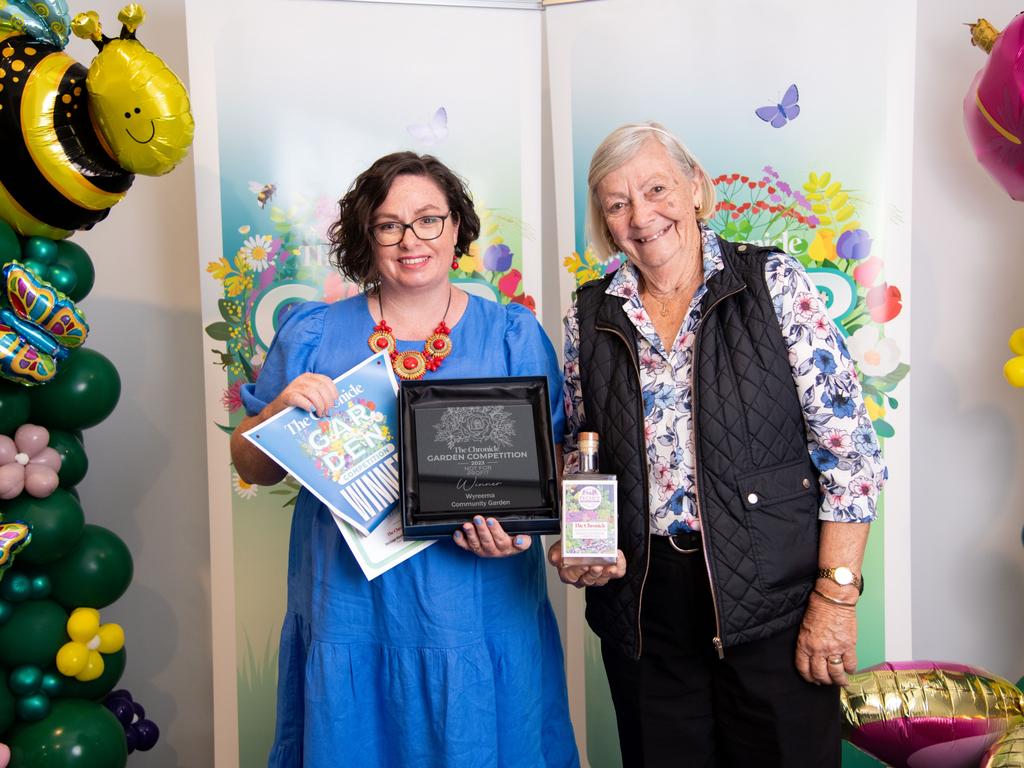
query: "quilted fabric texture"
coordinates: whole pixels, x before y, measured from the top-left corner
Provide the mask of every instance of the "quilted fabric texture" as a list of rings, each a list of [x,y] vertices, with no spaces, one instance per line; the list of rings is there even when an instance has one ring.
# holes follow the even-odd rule
[[[726,268],[711,278],[702,304],[703,316],[695,345],[696,468],[699,506],[724,646],[767,637],[800,621],[817,566],[819,478],[807,452],[803,419],[785,346],[764,277],[764,260],[771,249],[721,242]],[[620,506],[619,544],[628,562],[626,577],[587,591],[587,620],[597,635],[634,659],[642,652],[639,619],[649,557],[648,477],[644,450],[643,419],[635,330],[621,309],[621,299],[604,295],[610,277],[581,287],[577,302],[580,331],[580,367],[587,427],[601,434],[601,468],[618,475]]]

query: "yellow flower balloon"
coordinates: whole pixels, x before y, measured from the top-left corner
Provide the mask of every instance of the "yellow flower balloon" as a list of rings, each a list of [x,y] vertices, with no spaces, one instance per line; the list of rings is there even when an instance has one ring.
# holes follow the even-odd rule
[[[104,670],[103,654],[115,653],[123,648],[125,640],[123,628],[117,624],[100,624],[100,612],[93,608],[81,607],[73,611],[67,622],[67,631],[71,640],[60,648],[56,657],[56,666],[61,674],[85,682],[96,679],[102,675]]]
[[[1010,384],[1015,387],[1024,387],[1024,328],[1018,328],[1011,335],[1009,341],[1009,347],[1015,353],[1016,357],[1012,358],[1004,364],[1003,372],[1005,377]]]

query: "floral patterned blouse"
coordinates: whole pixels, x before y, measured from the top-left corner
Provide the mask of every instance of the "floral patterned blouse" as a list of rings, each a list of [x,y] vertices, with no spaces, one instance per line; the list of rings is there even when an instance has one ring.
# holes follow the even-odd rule
[[[794,381],[804,412],[808,452],[818,470],[823,493],[819,516],[824,521],[869,522],[876,517],[876,501],[887,475],[874,429],[867,413],[857,375],[842,335],[828,316],[822,298],[802,266],[788,254],[770,254],[765,263],[765,275],[790,360]],[[702,224],[704,280],[693,297],[672,349],[666,351],[640,299],[637,268],[627,262],[615,273],[605,293],[623,298],[622,308],[636,329],[644,410],[648,466],[651,476],[649,504],[652,534],[665,535],[700,529],[696,508],[692,402],[691,392],[693,343],[701,318],[701,303],[708,279],[725,265],[715,233]],[[565,317],[564,400],[567,419],[564,445],[567,474],[578,470],[577,434],[585,422],[579,367],[579,330],[575,305]]]

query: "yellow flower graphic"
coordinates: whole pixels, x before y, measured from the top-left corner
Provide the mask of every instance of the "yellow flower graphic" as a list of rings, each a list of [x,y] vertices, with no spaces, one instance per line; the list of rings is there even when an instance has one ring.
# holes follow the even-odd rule
[[[826,260],[834,261],[837,259],[836,246],[833,239],[834,235],[834,231],[827,229],[817,229],[815,238],[808,249],[808,256],[816,262],[820,263]]]

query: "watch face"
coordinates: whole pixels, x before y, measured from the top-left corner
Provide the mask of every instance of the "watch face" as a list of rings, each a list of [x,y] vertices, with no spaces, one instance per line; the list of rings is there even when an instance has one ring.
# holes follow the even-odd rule
[[[848,585],[853,583],[854,579],[852,571],[848,568],[844,566],[839,566],[834,571],[834,578],[837,583],[841,585]]]

